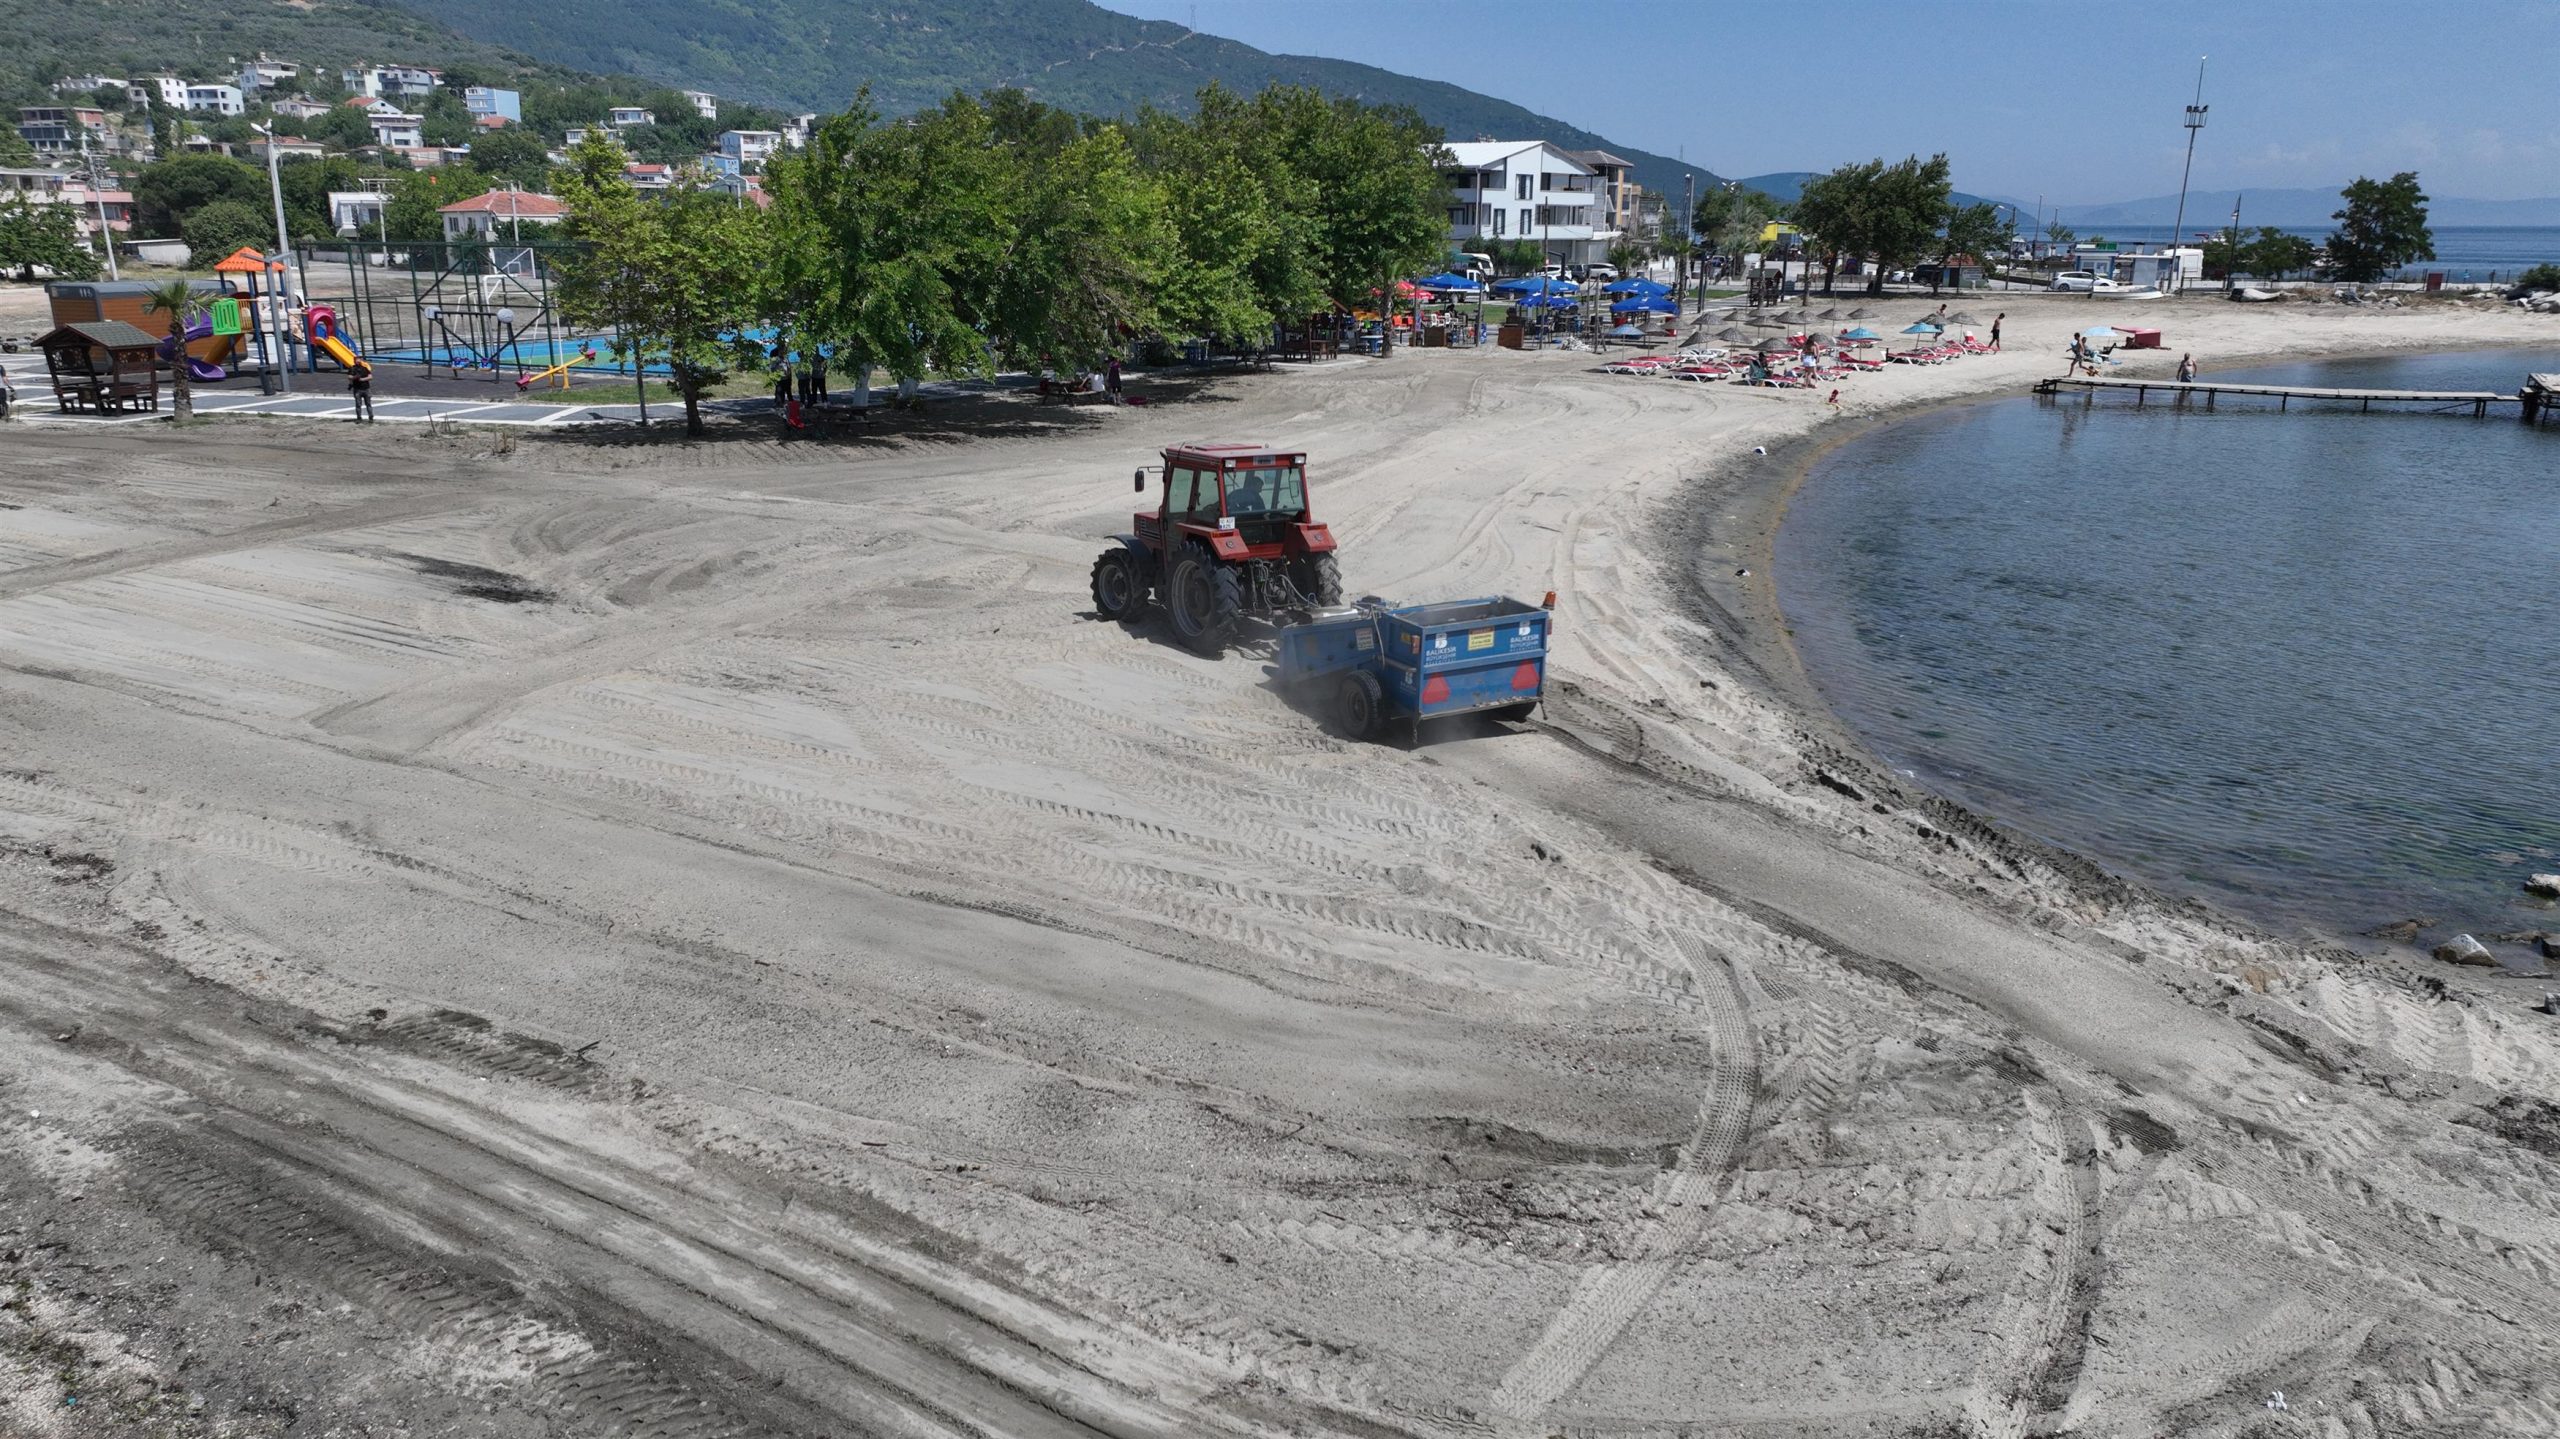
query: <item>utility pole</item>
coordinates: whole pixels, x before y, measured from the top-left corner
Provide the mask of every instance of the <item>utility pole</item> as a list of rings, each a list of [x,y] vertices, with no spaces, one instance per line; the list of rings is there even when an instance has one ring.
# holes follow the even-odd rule
[[[1678,262],[1677,283],[1675,287],[1675,306],[1685,305],[1686,282],[1689,276],[1696,247],[1695,216],[1695,194],[1696,172],[1684,170],[1684,197],[1681,228],[1683,239]],[[1681,152],[1685,160],[1685,146]]]
[[[2230,222],[2230,240],[2234,259],[2238,248],[2240,234],[2239,227],[2242,200],[2246,197],[2241,194],[2235,194],[2235,203]],[[2226,296],[2232,292],[2235,284],[2236,265],[2226,265]]]
[[[90,148],[87,130],[83,125],[81,143],[83,159],[89,182],[92,198],[97,208],[100,244],[106,258],[111,280],[121,280],[114,245],[114,237],[104,196],[104,176],[99,158]]]
[[[2171,244],[2172,258],[2181,286],[2183,278],[2183,263],[2175,254],[2182,246],[2183,216],[2197,135],[2206,123],[2207,106],[2200,100],[2207,56],[2200,56],[2195,102],[2186,107],[2183,123],[2188,135],[2187,150]]]

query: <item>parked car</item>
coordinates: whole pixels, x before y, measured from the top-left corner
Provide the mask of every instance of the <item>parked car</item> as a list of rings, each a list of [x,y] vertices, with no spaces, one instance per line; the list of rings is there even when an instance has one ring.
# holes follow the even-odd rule
[[[1542,267],[1538,273],[1543,276],[1552,279],[1566,279],[1566,267],[1560,263],[1551,263]]]
[[[1614,281],[1620,278],[1620,273],[1614,265],[1606,263],[1595,263],[1585,267],[1585,278],[1597,281]]]
[[[2096,293],[2123,293],[2127,288],[2113,279],[2099,276],[2087,270],[2072,270],[2056,273],[2050,285],[2051,290],[2061,292]]]

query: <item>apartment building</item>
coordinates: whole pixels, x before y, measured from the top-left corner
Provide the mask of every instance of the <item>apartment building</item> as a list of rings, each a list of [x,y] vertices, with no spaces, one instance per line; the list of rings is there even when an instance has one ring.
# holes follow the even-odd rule
[[[56,159],[81,154],[85,144],[104,151],[120,148],[103,109],[79,106],[32,106],[19,108],[17,129],[39,157]]]
[[[220,83],[190,83],[185,87],[182,105],[188,111],[233,116],[245,114],[245,98],[239,86]]]
[[[160,104],[175,109],[186,108],[188,84],[178,76],[164,74],[135,78],[127,84],[129,102],[136,105]]]
[[[58,204],[72,207],[80,237],[94,248],[97,244],[102,206],[107,230],[119,238],[128,234],[132,228],[134,197],[110,178],[107,189],[92,189],[85,174],[66,170],[30,167],[0,167],[0,196],[17,196],[34,205]]]
[[[462,92],[466,110],[476,118],[495,117],[511,123],[522,123],[521,96],[517,90],[472,85]]]
[[[761,167],[784,143],[783,132],[764,130],[732,130],[723,132],[716,138],[720,153],[740,167]]]
[[[435,68],[396,64],[348,68],[341,72],[342,83],[350,94],[376,98],[399,99],[425,97],[441,83],[442,72]]]
[[[1601,176],[1572,152],[1542,141],[1481,141],[1447,145],[1454,162],[1443,171],[1451,190],[1447,214],[1453,250],[1479,249],[1481,241],[1525,239],[1541,245],[1551,263],[1578,264],[1604,259],[1617,234],[1608,227]]]
[[[718,116],[718,102],[716,96],[708,92],[687,90],[682,92],[683,97],[694,109],[699,116],[707,120],[716,120]]]
[[[656,124],[655,117],[651,111],[638,107],[613,107],[609,112],[607,124],[611,127],[617,129]]]
[[[300,72],[299,64],[274,60],[262,53],[252,61],[242,64],[237,75],[237,84],[244,92],[278,87],[297,80]]]

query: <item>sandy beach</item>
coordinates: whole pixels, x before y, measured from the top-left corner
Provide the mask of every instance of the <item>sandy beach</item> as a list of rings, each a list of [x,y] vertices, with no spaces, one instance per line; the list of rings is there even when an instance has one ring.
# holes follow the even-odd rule
[[[2007,298],[2006,354],[1857,378],[1825,396],[1605,376],[1589,354],[1433,351],[1152,387],[1157,404],[1114,411],[976,399],[834,443],[265,422],[0,430],[0,1280],[0,1432],[49,1434],[1499,1436],[2551,1433],[2560,1427],[2560,1047],[2536,981],[2269,937],[2030,844],[1880,773],[1817,707],[1767,580],[1784,502],[1810,450],[1924,405],[2027,392],[2084,325],[2157,323],[2170,341],[2118,373],[2374,350],[2551,343],[2560,321],[2485,307],[2113,302]],[[1273,687],[1254,652],[1212,660],[1092,615],[1086,571],[1158,448],[1203,438],[1303,447],[1353,594],[1558,596],[1554,682],[1540,717],[1406,745],[1347,743]],[[1936,304],[1882,301],[1894,329]]]

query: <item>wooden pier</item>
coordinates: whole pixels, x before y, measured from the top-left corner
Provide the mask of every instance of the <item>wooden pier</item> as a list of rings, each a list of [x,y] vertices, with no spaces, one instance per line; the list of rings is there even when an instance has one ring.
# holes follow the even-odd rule
[[[2492,405],[2519,404],[2530,414],[2542,408],[2532,400],[2537,382],[2550,381],[2554,388],[2546,393],[2560,394],[2560,376],[2536,376],[2516,395],[2484,391],[2440,391],[2356,389],[2114,377],[2071,377],[2039,379],[2034,393],[2048,396],[2075,389],[2092,398],[2101,391],[2134,393],[2138,407],[2155,391],[2180,402],[2201,396],[2208,410],[2224,395],[2278,398],[2281,411],[2294,400],[2357,404],[2359,413],[2368,413],[2376,404],[2425,406],[2455,413],[2466,409],[2475,417],[2486,417]]]

